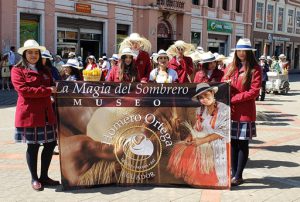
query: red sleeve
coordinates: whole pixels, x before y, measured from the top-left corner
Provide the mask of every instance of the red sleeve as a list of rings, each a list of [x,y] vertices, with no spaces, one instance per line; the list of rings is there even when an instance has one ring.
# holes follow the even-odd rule
[[[148,53],[146,52],[145,51],[143,55],[143,59],[145,62],[145,73],[144,77],[140,78],[137,78],[142,82],[147,82],[149,78],[151,70],[152,70],[151,67],[150,57]]]
[[[32,87],[27,85],[24,77],[22,73],[22,72],[21,68],[14,67],[13,69],[12,67],[12,74],[11,76],[12,82],[16,91],[21,95],[24,97],[37,98],[44,97],[48,97],[50,96],[52,91],[50,87],[46,87],[42,85],[38,87]]]
[[[184,61],[186,61],[187,69],[186,68],[187,74],[191,75],[193,72],[193,62],[191,58],[189,57],[185,57],[186,60]]]
[[[231,103],[233,104],[242,102],[254,99],[256,99],[259,94],[260,88],[261,88],[262,76],[261,68],[258,67],[257,66],[252,74],[252,77],[250,89],[246,91],[238,93],[239,94],[234,95],[231,99]]]
[[[202,71],[201,70],[196,73],[193,83],[194,82],[195,83],[199,83],[208,82],[208,80],[206,80]]]
[[[114,81],[114,78],[117,67],[114,66],[109,73],[108,78],[107,76],[107,81],[112,82]]]

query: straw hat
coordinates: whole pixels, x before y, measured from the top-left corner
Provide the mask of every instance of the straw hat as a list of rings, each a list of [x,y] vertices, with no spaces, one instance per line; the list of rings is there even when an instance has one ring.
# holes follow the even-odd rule
[[[280,58],[286,59],[285,58],[287,57],[283,54],[281,54],[277,57]]]
[[[41,53],[42,57],[43,58],[44,58],[48,59],[53,60],[52,56],[48,50],[46,50]]]
[[[68,59],[66,64],[62,65],[64,67],[70,67],[68,66],[76,68],[77,69],[81,69],[84,67],[80,67],[79,63],[77,59]]]
[[[196,89],[196,93],[192,98],[193,101],[198,101],[197,97],[201,94],[205,92],[210,90],[214,91],[215,94],[218,90],[218,87],[216,86],[211,86],[207,83],[199,83],[198,85],[197,83]]]
[[[31,39],[28,39],[30,40],[26,40],[24,43],[24,46],[19,48],[18,51],[18,53],[22,55],[24,51],[31,49],[38,49],[42,52],[46,50],[46,49],[44,46],[40,46],[35,40]]]
[[[216,61],[222,61],[228,59],[222,54],[221,54],[216,57]]]
[[[129,55],[135,57],[136,57],[136,56],[132,50],[131,48],[124,48],[120,54],[119,55],[120,58],[125,55]]]
[[[259,59],[260,60],[266,60],[266,57],[263,55],[261,55]]]
[[[187,43],[181,40],[176,41],[173,45],[172,45],[168,48],[167,53],[172,56],[172,57],[177,55],[178,54],[178,50],[176,49],[181,48],[183,48],[183,55],[190,55],[195,49],[194,45],[189,43]]]
[[[69,59],[71,57],[75,57],[76,56],[75,52],[69,52],[68,55]]]
[[[210,51],[208,52],[207,52],[203,54],[202,55],[201,61],[200,62],[201,64],[208,63],[216,61],[216,58],[214,54],[213,55]]]
[[[250,39],[246,38],[241,38],[237,43],[235,48],[231,50],[249,50],[256,51],[256,49],[252,48],[251,42]]]
[[[127,48],[131,48],[132,46],[132,42],[139,42],[140,46],[140,50],[146,51],[146,52],[150,53],[151,51],[151,42],[145,38],[140,36],[138,33],[132,33],[121,42],[119,52],[121,53],[123,49]]]
[[[112,60],[117,61],[119,60],[118,54],[113,54],[111,58]]]
[[[171,58],[170,57],[165,50],[162,49],[158,51],[158,53],[153,56],[153,61],[156,63],[158,63],[158,58],[162,56],[167,56],[169,61]]]
[[[272,60],[271,56],[267,56],[267,60]]]

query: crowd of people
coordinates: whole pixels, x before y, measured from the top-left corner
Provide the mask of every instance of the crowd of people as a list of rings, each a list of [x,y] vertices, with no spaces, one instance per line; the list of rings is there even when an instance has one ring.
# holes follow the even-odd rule
[[[192,45],[181,40],[177,41],[166,50],[160,50],[150,56],[151,46],[150,41],[135,32],[122,41],[118,54],[114,53],[110,59],[104,56],[96,60],[95,56],[89,55],[84,63],[81,57],[72,52],[68,54],[68,59],[65,64],[59,54],[53,58],[49,51],[34,40],[27,40],[18,51],[22,58],[16,65],[10,53],[3,55],[0,64],[2,72],[2,91],[6,84],[8,91],[10,76],[18,97],[15,124],[16,130],[14,139],[18,142],[25,142],[28,146],[26,154],[27,162],[32,179],[31,183],[33,190],[42,191],[46,185],[56,185],[60,183],[48,177],[48,171],[57,139],[57,122],[53,106],[52,94],[56,93],[55,81],[63,80],[72,81],[78,81],[83,80],[82,70],[92,70],[96,68],[101,69],[102,75],[99,81],[118,82],[138,82],[145,83],[149,82],[164,83],[192,83],[228,82],[230,86],[231,118],[231,153],[232,177],[231,182],[232,186],[243,183],[242,174],[247,162],[249,151],[249,140],[256,136],[256,129],[255,125],[256,115],[255,101],[259,94],[261,86],[265,86],[268,71],[284,72],[289,68],[285,55],[279,55],[279,62],[268,56],[261,56],[258,63],[255,57],[253,48],[249,39],[243,38],[238,41],[231,55],[226,57],[217,53],[206,52],[200,47],[196,48]],[[42,144],[44,148],[41,157],[41,173],[39,178],[37,172],[38,149]],[[222,139],[222,135],[215,135],[205,140],[209,142]],[[217,106],[213,98],[212,101],[205,105],[208,109],[215,109],[209,105]],[[195,98],[201,103],[208,98],[204,96]],[[208,87],[210,94],[214,95],[217,91]],[[208,110],[208,114],[212,115],[214,110]]]

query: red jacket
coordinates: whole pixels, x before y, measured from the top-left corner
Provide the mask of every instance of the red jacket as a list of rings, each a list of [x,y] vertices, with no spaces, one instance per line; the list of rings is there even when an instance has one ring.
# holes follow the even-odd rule
[[[119,73],[119,66],[113,66],[110,72],[109,73],[108,78],[107,76],[107,81],[112,82],[121,82],[119,78],[118,71]],[[132,82],[128,75],[124,74],[123,76],[124,78],[122,82]],[[139,76],[139,75],[136,76],[138,77],[135,82],[139,82],[140,81]]]
[[[208,76],[202,71],[201,70],[197,72],[194,79],[194,83],[201,83],[216,82],[220,82],[224,74],[224,72],[218,69],[214,69],[214,70],[210,78],[208,78]]]
[[[184,56],[182,60],[178,63],[175,55],[169,62],[168,67],[175,70],[176,71],[178,75],[178,79],[179,83],[184,83],[189,82],[188,75],[191,75],[193,72],[193,62],[191,58],[190,57],[186,57]]]
[[[42,127],[46,125],[46,117],[47,117],[49,124],[55,124],[56,120],[51,101],[50,97],[51,95],[51,90],[50,86],[54,85],[50,71],[45,70],[37,72],[23,67],[13,67],[11,76],[13,85],[18,94],[17,104],[15,118],[15,127]]]
[[[151,70],[152,70],[151,62],[150,61],[150,57],[148,53],[144,51],[140,50],[138,55],[135,61],[135,64],[138,70],[139,77],[142,82],[147,82],[149,78]]]
[[[231,88],[230,92],[231,102],[231,120],[236,121],[256,121],[256,110],[255,99],[258,97],[261,85],[262,78],[262,74],[260,66],[255,66],[252,75],[250,89],[245,89],[242,84],[243,76],[245,70],[243,66],[239,71],[237,68],[230,78],[223,76],[222,81],[226,80],[231,79]],[[225,70],[224,74],[226,74],[228,70],[232,64],[230,64]]]

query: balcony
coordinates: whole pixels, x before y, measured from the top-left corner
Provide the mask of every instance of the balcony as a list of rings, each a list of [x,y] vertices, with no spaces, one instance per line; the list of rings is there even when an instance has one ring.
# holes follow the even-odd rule
[[[171,10],[184,12],[182,11],[184,11],[184,7],[185,3],[184,1],[174,0],[157,0],[157,5],[159,9],[164,10],[169,10],[167,11]]]

